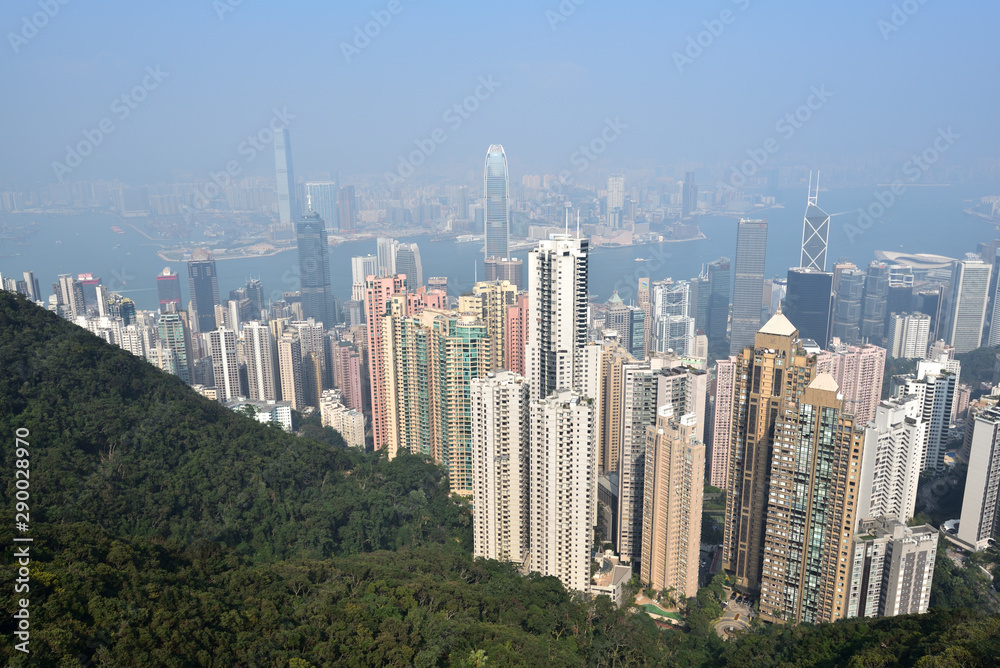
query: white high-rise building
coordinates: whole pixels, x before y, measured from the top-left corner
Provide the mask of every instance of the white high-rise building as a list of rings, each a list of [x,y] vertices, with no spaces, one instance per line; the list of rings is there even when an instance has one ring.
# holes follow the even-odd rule
[[[217,394],[220,401],[228,401],[240,396],[239,370],[236,343],[236,333],[232,329],[220,328],[208,333],[210,350]]]
[[[593,526],[596,515],[596,471],[594,433],[595,408],[593,400],[569,390],[561,390],[530,404],[529,518],[530,552],[529,570],[559,578],[566,588],[586,593],[590,590],[590,570]]]
[[[957,538],[973,549],[982,550],[1000,539],[1000,409],[991,407],[976,417],[970,450],[968,471]]]
[[[365,295],[365,281],[367,276],[378,276],[378,257],[375,255],[367,255],[365,256],[356,256],[351,258],[352,272],[352,300],[359,301],[364,301]]]
[[[945,341],[954,347],[956,353],[968,352],[980,346],[988,299],[987,295],[990,279],[991,265],[984,262],[977,256],[973,255],[964,260],[956,261],[953,269],[947,304],[944,335]]]
[[[600,363],[600,352],[595,346],[592,355],[587,354],[588,324],[588,240],[560,234],[540,242],[529,254],[529,320],[531,329],[526,351],[526,371],[531,386],[532,400],[543,399],[557,390],[573,389],[589,397],[597,397],[586,387],[592,383],[595,392]]]
[[[392,238],[380,237],[377,240],[377,277],[390,277],[396,275],[396,258],[399,246],[399,242]]]
[[[277,351],[275,340],[268,326],[260,321],[251,321],[243,328],[244,348],[246,359],[250,399],[261,401],[274,400],[278,398],[278,388],[276,359]]]
[[[935,528],[929,525],[910,527],[893,516],[862,520],[853,540],[853,559],[850,565],[851,574],[846,617],[885,617],[903,614],[922,614],[928,611],[939,533]]]
[[[928,425],[922,418],[922,404],[917,396],[905,396],[899,399],[883,401],[877,408],[874,420],[866,426],[858,493],[857,520],[891,515],[905,522],[913,517]]]
[[[651,300],[652,323],[646,323],[653,333],[652,344],[654,351],[663,353],[671,350],[682,357],[693,353],[695,330],[695,319],[692,311],[690,283],[686,281],[674,282],[670,279],[653,282]]]
[[[953,401],[959,377],[958,360],[939,362],[928,360],[921,360],[917,365],[916,373],[905,380],[901,395],[916,395],[921,403],[921,417],[927,424],[925,444],[921,451],[921,470],[945,468],[944,457],[948,440],[948,432],[953,413]]]
[[[930,331],[930,316],[922,313],[894,313],[890,322],[889,341],[889,352],[891,357],[909,359],[926,357]]]
[[[523,564],[529,552],[529,390],[527,381],[521,376],[508,370],[472,380],[471,386],[474,556]]]

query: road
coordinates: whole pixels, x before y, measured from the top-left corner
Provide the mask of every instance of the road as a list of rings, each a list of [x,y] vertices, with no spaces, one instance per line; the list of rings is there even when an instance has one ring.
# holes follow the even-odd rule
[[[725,640],[729,638],[731,631],[745,630],[749,628],[750,615],[751,611],[748,606],[738,603],[734,600],[730,600],[721,619],[713,624],[718,635]],[[739,613],[739,620],[734,619]]]

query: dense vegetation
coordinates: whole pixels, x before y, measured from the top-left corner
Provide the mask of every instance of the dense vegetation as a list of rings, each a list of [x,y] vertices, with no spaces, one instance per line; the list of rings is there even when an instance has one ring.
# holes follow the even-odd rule
[[[981,347],[965,353],[960,353],[955,356],[961,363],[960,381],[964,384],[970,385],[973,391],[978,395],[979,386],[983,383],[988,383],[992,384],[997,353],[1000,352],[1000,348],[994,347]]]
[[[565,591],[555,578],[521,577],[511,566],[471,558],[468,507],[449,496],[442,470],[416,457],[402,456],[392,461],[346,449],[336,432],[305,423],[302,437],[285,434],[201,398],[172,377],[8,293],[0,292],[0,429],[11,444],[17,427],[30,428],[32,569],[31,576],[31,656],[12,650],[15,566],[8,546],[0,571],[2,660],[9,665],[70,666],[321,666],[334,665],[509,666],[621,666],[638,665],[809,666],[909,664],[987,666],[1000,654],[1000,619],[965,611],[938,611],[928,616],[794,628],[767,628],[725,645],[710,629],[719,608],[719,586],[707,587],[689,602],[689,631],[659,630],[646,615],[617,610],[604,598],[592,602]],[[0,490],[0,543],[12,546],[14,479],[6,472]],[[14,470],[13,447],[3,448],[3,471]]]

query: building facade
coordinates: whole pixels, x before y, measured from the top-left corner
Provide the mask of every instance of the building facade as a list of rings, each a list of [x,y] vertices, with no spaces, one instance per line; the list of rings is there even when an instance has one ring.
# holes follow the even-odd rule
[[[671,405],[658,408],[655,426],[647,426],[645,460],[645,489],[642,517],[641,580],[654,589],[660,590],[673,588],[678,599],[697,596],[705,463],[705,445],[697,438],[695,415],[689,414],[677,417]]]

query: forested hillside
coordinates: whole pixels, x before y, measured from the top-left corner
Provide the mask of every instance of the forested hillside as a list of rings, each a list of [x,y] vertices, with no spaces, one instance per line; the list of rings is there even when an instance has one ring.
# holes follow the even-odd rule
[[[413,456],[386,459],[345,449],[339,438],[320,440],[297,437],[238,415],[197,395],[178,380],[13,295],[0,291],[0,428],[6,440],[0,496],[0,543],[6,546],[0,576],[2,661],[13,666],[429,666],[716,666],[881,666],[914,664],[940,666],[991,666],[1000,652],[1000,619],[968,611],[940,611],[921,617],[767,629],[724,645],[695,613],[690,632],[660,631],[646,615],[617,610],[605,599],[589,601],[565,591],[555,578],[522,577],[509,565],[472,559],[468,506],[449,497],[442,469]],[[14,578],[14,433],[19,428],[29,429],[31,572],[31,656],[13,650]]]

